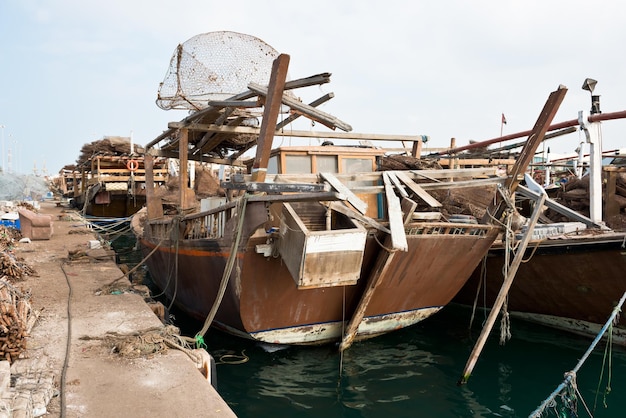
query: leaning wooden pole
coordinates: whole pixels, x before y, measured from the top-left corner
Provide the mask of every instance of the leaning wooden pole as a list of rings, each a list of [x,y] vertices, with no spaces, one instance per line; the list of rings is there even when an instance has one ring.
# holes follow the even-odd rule
[[[280,111],[290,57],[288,54],[281,54],[274,60],[268,88],[268,93],[266,97],[264,112],[261,124],[260,133],[257,143],[257,149],[255,158],[252,169],[252,181],[264,182],[266,176],[268,163],[277,120]]]
[[[567,92],[567,88],[561,85],[558,89],[552,92],[549,96],[527,140],[509,174],[504,186],[508,192],[512,194],[516,189],[520,179],[526,171],[532,162],[537,149],[542,142],[549,128],[551,123],[563,100]],[[504,203],[500,195],[497,194],[496,203],[489,208],[485,217],[493,217],[499,221],[504,211]]]
[[[493,326],[499,314],[522,260],[536,224],[542,211],[542,207],[547,196],[543,193],[535,204],[535,207],[526,232],[524,235],[520,244],[517,248],[515,257],[508,270],[508,274],[504,281],[479,337],[469,358],[459,384],[465,384],[468,380],[478,359]]]
[[[545,192],[539,198],[525,234],[522,239],[512,263],[508,270],[508,274],[504,281],[477,342],[469,358],[461,378],[458,383],[465,384],[469,378],[504,302],[523,257],[534,228],[537,222],[546,198]],[[508,192],[513,193],[519,183],[519,176],[525,172],[533,157],[537,148],[542,141],[567,91],[563,85],[550,94],[527,141],[510,173],[505,185]],[[499,219],[504,211],[502,199],[498,199],[489,211],[495,219]]]

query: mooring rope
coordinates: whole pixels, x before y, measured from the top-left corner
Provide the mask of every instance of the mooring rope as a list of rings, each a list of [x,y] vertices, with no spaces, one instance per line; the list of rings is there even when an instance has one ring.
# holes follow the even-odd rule
[[[237,217],[238,215],[237,225],[232,243],[229,257],[226,264],[216,298],[212,307],[206,319],[202,328],[195,336],[194,340],[197,346],[204,348],[206,346],[204,342],[204,337],[214,319],[218,309],[221,304],[224,295],[231,275],[234,264],[237,258],[238,250],[242,235],[245,218],[245,213],[247,205],[248,196],[246,193],[238,203]]]
[[[572,380],[575,378],[577,372],[582,366],[612,323],[615,318],[621,310],[622,305],[626,299],[626,292],[625,292],[616,306],[613,310],[611,315],[598,334],[586,352],[576,365],[572,371],[568,372],[565,379],[542,403],[538,408],[529,415],[529,418],[537,418],[541,416],[547,406],[551,404],[559,393],[560,393],[569,386],[571,387]]]

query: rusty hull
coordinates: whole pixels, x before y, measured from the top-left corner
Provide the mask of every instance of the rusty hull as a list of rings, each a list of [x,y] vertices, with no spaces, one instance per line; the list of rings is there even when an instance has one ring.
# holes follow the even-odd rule
[[[253,233],[251,224],[243,228],[248,231],[237,255],[237,264],[233,270],[225,295],[213,325],[234,334],[270,343],[293,344],[318,344],[341,340],[343,326],[350,319],[367,283],[363,278],[372,266],[377,252],[383,250],[370,232],[367,242],[361,277],[356,285],[337,286],[307,289],[298,289],[294,280],[280,257],[267,257],[255,251],[256,245],[267,243],[266,224]],[[412,325],[430,316],[446,305],[461,288],[492,244],[498,232],[495,227],[485,235],[408,235],[409,251],[397,254],[389,271],[377,289],[358,330],[358,339],[367,338]],[[230,240],[181,240],[177,245],[173,242],[164,242],[147,261],[153,280],[171,299],[175,295],[176,305],[200,321],[204,321],[214,302],[230,250]],[[144,257],[155,248],[157,242],[140,239]],[[264,223],[257,216],[256,227]]]
[[[626,250],[624,246],[626,233],[609,233],[607,234],[580,236],[567,239],[553,239],[541,242],[538,247],[531,242],[524,257],[529,261],[521,264],[509,292],[508,308],[512,315],[576,333],[595,336],[607,319],[621,296],[626,290]],[[486,300],[486,308],[491,307],[502,283],[502,269],[504,261],[504,249],[494,246],[486,259],[485,282],[477,296],[481,274],[480,265],[453,301],[467,305],[472,305],[477,297],[479,306]]]

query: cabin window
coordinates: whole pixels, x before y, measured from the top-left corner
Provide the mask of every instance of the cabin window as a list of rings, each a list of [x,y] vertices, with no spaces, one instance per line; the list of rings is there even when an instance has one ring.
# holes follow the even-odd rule
[[[285,161],[286,173],[312,173],[312,166],[311,157],[308,155],[285,155]]]
[[[323,173],[338,173],[338,165],[337,156],[327,155],[317,155],[315,159],[316,159],[316,172]]]
[[[270,174],[278,174],[278,156],[271,156],[268,162],[267,173]]]
[[[373,163],[371,158],[366,159],[360,158],[342,158],[342,173],[350,173],[369,172],[373,171]]]

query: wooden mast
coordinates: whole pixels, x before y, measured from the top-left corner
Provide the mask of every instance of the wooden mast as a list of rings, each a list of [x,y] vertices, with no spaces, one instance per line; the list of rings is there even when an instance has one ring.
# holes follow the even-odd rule
[[[290,56],[286,54],[280,54],[273,62],[272,68],[264,110],[257,146],[256,154],[252,170],[252,176],[251,180],[254,182],[261,182],[265,181],[274,133],[278,116],[282,103],[282,97],[284,90]]]

